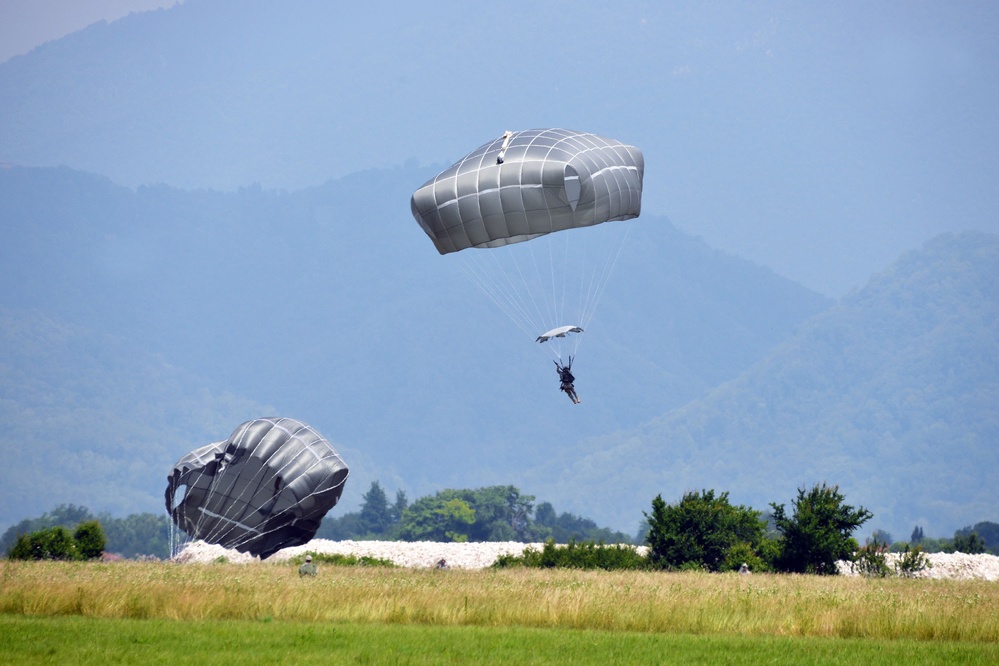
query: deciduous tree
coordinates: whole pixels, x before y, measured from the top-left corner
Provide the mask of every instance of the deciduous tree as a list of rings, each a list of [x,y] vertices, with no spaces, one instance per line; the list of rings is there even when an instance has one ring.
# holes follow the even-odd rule
[[[713,490],[686,493],[678,504],[668,505],[659,494],[652,502],[652,515],[646,514],[649,527],[647,542],[650,548],[649,557],[652,565],[662,568],[676,568],[697,566],[714,571],[724,570],[742,564],[732,562],[727,556],[730,550],[741,543],[749,547],[741,549],[743,553],[751,552],[763,539],[765,525],[758,512],[743,506],[730,505],[727,491],[716,497]]]
[[[797,499],[793,503],[792,516],[787,515],[783,504],[771,503],[775,525],[781,535],[778,565],[781,570],[800,573],[837,574],[836,560],[853,561],[859,545],[851,534],[874,515],[862,507],[856,509],[844,503],[844,497],[839,491],[838,486],[828,486],[824,483],[807,490],[799,487]]]
[[[421,498],[408,507],[403,514],[399,529],[399,537],[406,541],[468,541],[468,530],[475,521],[475,511],[468,503],[454,495],[454,491],[443,491],[437,495]]]
[[[103,556],[106,543],[106,538],[101,523],[96,520],[89,520],[81,523],[77,526],[73,534],[77,556],[81,559],[88,560],[99,559]]]

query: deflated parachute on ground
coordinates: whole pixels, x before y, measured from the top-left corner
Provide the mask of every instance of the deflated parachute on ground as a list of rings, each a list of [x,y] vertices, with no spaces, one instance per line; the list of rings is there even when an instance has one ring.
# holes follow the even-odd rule
[[[611,221],[635,218],[640,214],[644,161],[640,149],[598,135],[562,129],[534,129],[507,133],[472,152],[417,190],[411,198],[411,212],[442,255],[472,247],[489,248],[525,241],[549,233]]]
[[[167,510],[178,527],[192,537],[266,558],[281,548],[304,544],[314,536],[323,517],[338,501],[349,473],[347,466],[328,441],[308,425],[289,418],[260,418],[241,424],[227,440],[198,448],[181,458],[170,473],[166,493]]]

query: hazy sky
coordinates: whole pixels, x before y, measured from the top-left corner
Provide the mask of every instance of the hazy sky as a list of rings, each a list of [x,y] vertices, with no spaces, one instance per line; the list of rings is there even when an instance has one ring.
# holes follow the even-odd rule
[[[184,0],[0,0],[0,63],[14,56],[26,53],[36,46],[84,28],[100,20],[111,22],[133,12],[141,12],[179,4]]]
[[[123,78],[115,82],[131,94],[129,122],[120,126],[73,112],[45,95],[70,95],[69,87],[37,85],[12,93],[5,124],[35,128],[0,144],[0,160],[41,166],[63,164],[131,186],[161,182],[183,188],[235,189],[252,183],[293,190],[363,170],[407,164],[445,165],[506,129],[558,126],[592,131],[640,146],[646,157],[643,213],[666,214],[679,228],[831,296],[843,295],[938,233],[974,229],[999,233],[999,78],[999,3],[994,0],[805,3],[786,0],[763,2],[622,1],[473,3],[439,0],[431,8],[386,0],[329,6],[319,1],[288,3],[191,0],[161,15],[132,16],[160,38],[155,49],[109,43],[127,57],[139,80],[169,88],[146,99]],[[0,0],[0,60],[103,19],[175,4],[174,0]],[[85,85],[122,73],[101,60],[101,72],[69,61],[59,65]],[[496,27],[510,16],[533,16],[492,46]],[[64,114],[59,123],[43,127],[35,110],[16,116],[32,104]],[[135,35],[131,20],[118,20],[106,35]],[[60,122],[73,132],[55,144],[49,139]],[[193,49],[204,61],[196,70],[185,64]],[[204,81],[189,88],[175,83],[196,75]],[[173,85],[157,68],[172,62]],[[141,152],[123,133],[141,137]],[[101,131],[82,131],[88,121]]]

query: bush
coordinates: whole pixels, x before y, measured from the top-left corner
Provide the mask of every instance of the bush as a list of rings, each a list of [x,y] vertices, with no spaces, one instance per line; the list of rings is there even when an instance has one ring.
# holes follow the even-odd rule
[[[36,531],[32,533],[19,535],[14,545],[8,552],[9,559],[26,560],[82,560],[99,559],[103,556],[105,541],[103,530],[100,523],[94,519],[79,524],[72,535],[64,526],[55,526]]]
[[[895,570],[898,575],[902,577],[912,577],[917,573],[932,567],[932,564],[924,553],[921,546],[917,545],[911,549],[908,543],[906,544],[896,560],[895,566]]]
[[[650,528],[646,538],[650,548],[649,561],[656,568],[679,569],[690,563],[711,571],[724,571],[733,564],[729,557],[729,551],[741,544],[741,561],[734,563],[736,569],[752,554],[757,561],[763,562],[756,554],[756,549],[763,540],[765,525],[758,512],[742,506],[732,506],[728,500],[728,493],[722,493],[716,497],[713,490],[686,493],[678,504],[668,506],[659,494],[652,502],[652,515],[645,514]]]
[[[844,498],[836,486],[830,487],[823,483],[806,492],[804,488],[798,489],[798,496],[793,505],[793,514],[788,518],[783,505],[772,503],[774,523],[781,534],[781,551],[778,562],[778,569],[783,571],[829,575],[837,575],[836,561],[841,560],[854,561],[858,545],[851,535],[861,525],[874,515],[862,507],[857,509],[843,503]]]
[[[335,566],[363,566],[396,567],[397,565],[389,559],[377,558],[369,556],[363,556],[347,555],[336,553],[319,553],[312,551],[301,554],[290,559],[290,562],[296,566],[301,565],[305,560],[306,555],[311,555],[313,563]]]
[[[858,550],[854,565],[857,572],[868,577],[878,577],[882,578],[890,576],[892,571],[887,562],[888,544],[880,540],[876,532],[872,539],[864,546]]]
[[[19,536],[14,546],[8,553],[9,559],[26,560],[72,560],[79,559],[76,543],[67,529],[61,526],[56,526]]]
[[[85,560],[100,559],[103,555],[106,543],[105,535],[100,522],[96,520],[91,520],[80,523],[74,532],[73,537],[76,544],[76,549],[78,557]]]
[[[983,541],[987,550],[993,554],[999,555],[999,523],[987,521],[982,521],[972,526],[968,526],[961,529],[956,532],[955,536],[960,535],[968,536],[972,533],[976,533],[979,539]]]
[[[40,517],[33,519],[26,519],[6,530],[0,538],[0,551],[9,552],[15,544],[21,535],[28,535],[49,528],[59,526],[72,529],[80,523],[95,518],[86,507],[62,504],[58,506],[52,511],[44,514]]]
[[[591,541],[579,543],[572,541],[563,546],[557,545],[552,538],[545,542],[541,551],[528,547],[521,556],[501,555],[493,566],[497,568],[506,568],[514,566],[523,566],[537,568],[563,568],[612,570],[635,569],[646,569],[649,561],[632,547],[623,545],[608,545]]]
[[[719,571],[737,571],[741,569],[742,564],[746,564],[748,568],[751,572],[763,572],[771,570],[771,566],[766,561],[751,544],[744,542],[736,544],[727,551],[724,563],[719,569]]]

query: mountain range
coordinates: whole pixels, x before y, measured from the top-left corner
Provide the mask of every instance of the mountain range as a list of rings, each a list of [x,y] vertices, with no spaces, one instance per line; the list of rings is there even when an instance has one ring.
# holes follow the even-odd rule
[[[294,193],[248,188],[232,193],[118,186],[105,178],[66,169],[0,169],[0,260],[3,266],[3,422],[4,488],[13,488],[0,521],[13,522],[66,501],[116,513],[159,509],[167,470],[188,449],[224,438],[243,420],[274,413],[309,421],[339,447],[353,470],[343,507],[353,507],[372,479],[416,497],[443,488],[504,484],[630,533],[656,493],[675,499],[692,488],[713,487],[757,508],[790,499],[796,486],[822,481],[841,484],[849,497],[873,510],[880,525],[898,530],[917,520],[931,531],[985,518],[994,496],[996,413],[996,237],[979,233],[939,237],[837,303],[677,230],[665,217],[644,216],[635,221],[575,369],[585,403],[575,408],[559,394],[550,364],[447,257],[440,257],[406,210],[397,205],[427,174],[420,168],[364,172]]]
[[[841,486],[847,497],[873,511],[873,522],[904,540],[916,524],[943,536],[972,520],[969,515],[994,515],[999,481],[999,313],[999,238],[984,233],[940,236],[905,257],[830,308],[806,321],[797,332],[736,378],[719,385],[700,398],[646,422],[632,431],[596,440],[568,467],[561,463],[539,471],[542,478],[551,474],[568,493],[570,487],[618,488],[614,496],[621,507],[629,496],[633,507],[667,488],[664,498],[675,501],[686,491],[712,488],[731,492],[732,499],[760,509],[792,501],[797,489],[823,483]],[[601,500],[595,497],[580,510],[594,512]]]
[[[791,501],[797,488],[827,481],[876,514],[872,524],[904,538],[916,523],[935,536],[997,516],[997,235],[999,228],[996,11],[989,6],[926,6],[906,13],[875,5],[603,2],[478,4],[448,0],[433,4],[187,0],[179,5],[92,26],[0,63],[0,451],[0,528],[67,502],[118,515],[161,510],[166,472],[194,447],[226,438],[241,421],[272,414],[311,423],[340,450],[353,472],[336,513],[355,508],[372,481],[415,498],[444,489],[509,484],[565,510],[632,534],[656,494],[673,501],[689,490],[712,488],[760,510]],[[619,224],[627,238],[573,367],[583,404],[573,406],[560,394],[550,358],[472,283],[458,256],[439,256],[408,211],[411,192],[460,156],[509,130],[554,126],[591,131],[638,146],[646,156],[642,216]]]

